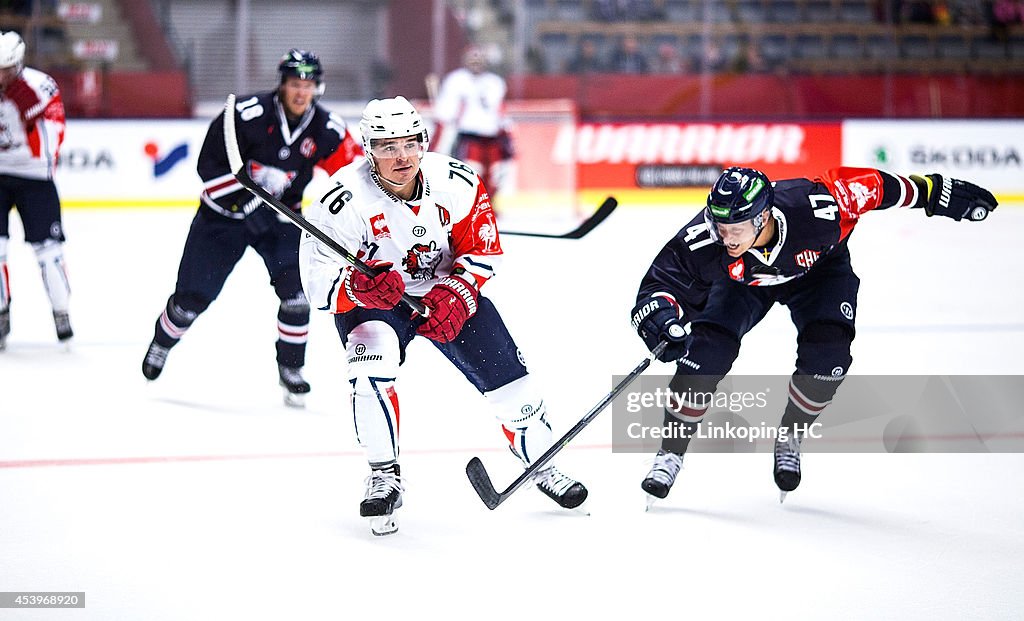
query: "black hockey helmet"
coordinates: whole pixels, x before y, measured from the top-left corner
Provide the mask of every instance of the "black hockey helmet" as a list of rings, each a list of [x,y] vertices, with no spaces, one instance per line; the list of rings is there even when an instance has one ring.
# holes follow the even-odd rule
[[[752,221],[756,236],[763,228],[774,199],[774,192],[771,182],[764,173],[756,169],[741,167],[731,167],[724,170],[713,186],[708,196],[704,215],[713,239],[717,242],[721,242],[716,224],[733,224]]]
[[[318,95],[322,95],[324,89],[322,65],[317,55],[308,51],[292,47],[282,58],[278,66],[281,84],[287,77],[292,76],[307,80],[313,80],[317,86]]]

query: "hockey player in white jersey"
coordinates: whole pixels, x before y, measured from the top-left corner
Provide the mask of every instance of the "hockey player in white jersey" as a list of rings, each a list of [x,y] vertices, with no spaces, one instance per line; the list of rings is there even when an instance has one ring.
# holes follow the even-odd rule
[[[4,348],[11,328],[10,319],[11,290],[7,262],[7,250],[9,238],[9,211],[16,206],[24,227],[25,239],[34,250],[51,305],[58,340],[67,343],[73,335],[68,314],[70,291],[63,255],[64,236],[59,196],[53,180],[58,152],[64,136],[65,114],[60,91],[52,77],[38,70],[24,66],[25,44],[17,32],[0,32],[0,351]]]
[[[502,252],[488,193],[475,171],[462,162],[428,150],[428,136],[419,113],[404,97],[370,101],[363,112],[360,129],[366,160],[346,166],[331,177],[331,188],[307,210],[307,220],[378,271],[374,278],[362,274],[307,233],[300,243],[300,266],[303,285],[313,307],[332,313],[347,355],[357,436],[372,469],[360,514],[369,518],[375,534],[387,534],[398,529],[392,512],[401,505],[403,486],[399,465],[399,400],[395,383],[409,343],[418,335],[429,339],[494,406],[513,452],[527,466],[553,443],[543,400],[494,304],[479,291],[492,276]],[[565,508],[576,508],[587,498],[586,487],[549,466],[534,479],[539,489]],[[398,302],[404,292],[421,299],[430,315],[425,319]]]
[[[492,198],[514,185],[515,170],[514,151],[510,128],[511,123],[506,115],[504,100],[508,88],[503,77],[487,69],[487,61],[483,48],[471,44],[464,52],[464,65],[448,74],[441,83],[434,109],[435,116],[440,126],[442,140],[446,146],[437,150],[461,160],[479,172]]]

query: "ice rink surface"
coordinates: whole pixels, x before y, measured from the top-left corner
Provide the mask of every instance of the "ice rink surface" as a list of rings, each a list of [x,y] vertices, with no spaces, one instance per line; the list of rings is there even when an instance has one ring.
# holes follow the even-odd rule
[[[803,485],[780,506],[768,454],[691,454],[671,495],[647,514],[639,484],[650,456],[611,453],[611,412],[602,415],[563,453],[558,464],[590,487],[589,517],[559,510],[535,489],[523,489],[495,511],[485,509],[464,477],[465,462],[479,454],[500,489],[518,474],[487,404],[426,341],[413,342],[398,385],[402,403],[402,467],[408,486],[398,534],[374,538],[357,512],[368,470],[354,439],[342,350],[329,315],[314,314],[306,373],[314,388],[305,411],[282,406],[274,360],[277,303],[258,256],[248,252],[219,298],[172,352],[162,378],[148,385],[139,369],[154,323],[171,290],[192,211],[75,210],[65,213],[75,339],[70,353],[59,350],[35,261],[12,215],[13,330],[0,366],[0,591],[85,591],[85,610],[0,610],[0,619],[188,620],[490,618],[1024,619],[1024,496],[1020,492],[1024,455],[806,454]],[[1024,292],[1015,271],[1024,230],[1024,209],[1000,208],[985,224],[957,223],[916,212],[868,213],[851,238],[854,266],[862,280],[854,374],[1024,374]],[[647,353],[627,322],[638,280],[664,241],[696,212],[693,208],[653,209],[624,205],[604,224],[579,242],[504,237],[505,263],[487,288],[545,388],[556,435],[564,432],[611,388],[611,375],[628,373]],[[776,308],[745,340],[734,373],[789,374],[795,359],[795,333],[784,308]],[[650,372],[671,372],[659,362]]]

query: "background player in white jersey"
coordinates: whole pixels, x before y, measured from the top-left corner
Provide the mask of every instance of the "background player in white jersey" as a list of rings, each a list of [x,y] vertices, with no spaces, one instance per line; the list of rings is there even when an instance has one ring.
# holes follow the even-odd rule
[[[59,149],[64,137],[65,113],[59,88],[49,75],[24,65],[25,43],[16,32],[0,33],[0,349],[4,348],[10,329],[11,292],[7,262],[7,249],[9,238],[9,211],[15,205],[23,224],[25,239],[35,252],[50,301],[58,339],[66,343],[73,335],[68,314],[70,291],[63,255],[64,236],[59,196],[53,180]]]
[[[504,103],[507,87],[503,78],[487,69],[487,62],[483,49],[471,44],[464,53],[464,66],[449,73],[442,82],[434,106],[435,117],[441,126],[440,139],[451,146],[450,154],[478,171],[493,199],[514,182],[514,151],[509,130],[510,123],[505,114]],[[449,153],[449,148],[439,148],[440,152]]]
[[[489,196],[480,178],[463,162],[427,151],[428,137],[421,116],[404,97],[370,101],[363,113],[359,128],[367,159],[346,167],[331,177],[333,187],[307,211],[307,220],[379,271],[373,278],[360,273],[308,234],[303,236],[300,253],[303,284],[313,307],[335,314],[336,327],[346,348],[357,436],[372,468],[366,495],[359,508],[362,516],[372,518],[374,532],[382,535],[397,529],[391,513],[401,505],[402,485],[399,466],[399,402],[395,383],[408,345],[417,334],[428,338],[494,406],[513,451],[527,466],[553,443],[544,403],[516,345],[492,302],[479,291],[492,276],[502,251]],[[540,470],[535,481],[540,490],[566,508],[578,507],[588,495],[585,486],[550,467]],[[430,313],[426,321],[398,302],[404,292],[421,298]],[[438,424],[456,424],[441,417]]]
[[[223,113],[212,122],[199,155],[197,170],[204,183],[199,207],[191,226],[180,262],[175,289],[156,323],[154,336],[141,367],[146,378],[153,381],[161,374],[169,351],[220,292],[226,279],[249,246],[262,257],[279,301],[276,349],[280,383],[284,387],[286,405],[301,406],[310,388],[299,372],[304,363],[310,309],[301,287],[298,265],[298,230],[245,190],[231,174],[223,136]],[[234,110],[240,151],[250,176],[292,209],[299,211],[304,190],[313,178],[314,166],[332,173],[362,153],[358,143],[351,137],[343,120],[315,103],[324,90],[320,59],[311,52],[294,49],[285,54],[278,66],[281,81],[274,91],[239,98]]]

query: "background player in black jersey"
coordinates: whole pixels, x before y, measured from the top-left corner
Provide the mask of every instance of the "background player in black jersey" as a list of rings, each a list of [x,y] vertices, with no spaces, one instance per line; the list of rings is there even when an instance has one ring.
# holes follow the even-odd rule
[[[923,208],[927,216],[940,215],[958,220],[982,221],[998,204],[990,192],[971,183],[936,175],[905,177],[874,169],[842,167],[830,170],[820,177],[770,181],[764,173],[750,168],[727,168],[709,191],[706,208],[675,235],[657,256],[640,285],[636,306],[632,312],[632,323],[650,350],[663,340],[671,343],[660,359],[677,362],[677,370],[669,385],[673,396],[713,392],[736,360],[742,337],[762,319],[776,301],[787,306],[798,332],[796,369],[790,381],[789,396],[774,449],[774,478],[783,495],[800,483],[801,433],[829,404],[850,367],[859,280],[851,266],[847,238],[860,217],[869,211],[892,208]],[[666,433],[651,470],[642,484],[651,502],[667,495],[680,469],[690,438],[707,410],[707,403],[672,400],[665,412]]]
[[[276,352],[280,379],[287,405],[300,406],[310,387],[299,371],[304,364],[310,308],[302,290],[298,267],[299,229],[277,215],[241,186],[230,171],[223,135],[223,113],[211,123],[199,156],[197,170],[204,183],[199,209],[192,222],[179,267],[176,286],[156,324],[155,333],[141,367],[146,378],[153,381],[161,374],[169,351],[220,292],[226,279],[249,246],[262,257],[279,300]],[[292,48],[279,63],[280,84],[275,91],[238,98],[234,111],[240,152],[251,177],[295,211],[300,210],[303,193],[312,178],[315,165],[331,174],[363,153],[361,148],[349,133],[343,120],[315,103],[324,90],[322,63],[315,54]]]

